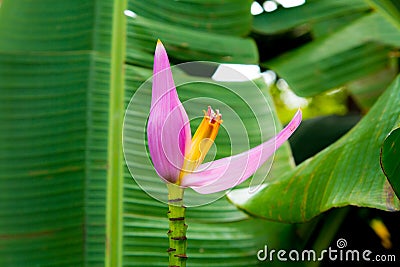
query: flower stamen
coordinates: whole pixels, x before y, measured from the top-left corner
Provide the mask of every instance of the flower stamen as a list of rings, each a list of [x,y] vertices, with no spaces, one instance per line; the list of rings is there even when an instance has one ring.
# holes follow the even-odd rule
[[[223,121],[222,120],[222,115],[217,108],[215,112],[209,105],[207,111],[204,111],[204,116],[202,121],[196,131],[192,139],[190,149],[186,152],[184,163],[177,182],[178,186],[181,182],[181,178],[188,173],[193,172],[203,161],[207,153],[213,144],[218,132],[220,125]]]

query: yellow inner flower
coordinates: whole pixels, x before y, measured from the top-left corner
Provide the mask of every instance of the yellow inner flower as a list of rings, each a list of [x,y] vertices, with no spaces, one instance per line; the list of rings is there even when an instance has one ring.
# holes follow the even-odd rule
[[[196,131],[191,141],[190,149],[186,152],[183,167],[180,173],[177,183],[179,185],[182,179],[186,174],[194,171],[203,161],[207,153],[211,147],[218,133],[219,128],[222,121],[222,116],[217,109],[215,112],[209,105],[207,112],[204,110],[204,116],[202,121]]]

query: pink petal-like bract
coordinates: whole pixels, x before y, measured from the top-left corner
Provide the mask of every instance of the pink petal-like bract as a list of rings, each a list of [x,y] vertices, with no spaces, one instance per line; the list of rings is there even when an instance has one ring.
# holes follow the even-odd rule
[[[259,167],[286,141],[297,128],[301,122],[302,118],[301,110],[299,109],[288,125],[279,133],[273,138],[245,152],[233,156],[220,159],[210,163],[204,163],[198,167],[198,171],[189,174],[184,177],[182,181],[182,186],[192,188],[196,191],[203,194],[208,194],[229,189],[241,183],[254,174]]]
[[[191,134],[188,116],[181,103],[178,97],[173,78],[166,50],[160,41],[158,41],[155,53],[154,60],[151,109],[148,121],[147,132],[149,152],[155,169],[160,177],[167,181],[174,183],[178,179],[184,160],[185,150],[190,147]]]

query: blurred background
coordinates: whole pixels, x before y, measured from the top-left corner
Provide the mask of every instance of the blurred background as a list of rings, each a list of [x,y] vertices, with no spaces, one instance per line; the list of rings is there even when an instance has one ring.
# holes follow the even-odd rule
[[[395,255],[400,260],[399,208],[398,159],[389,153],[380,166],[381,147],[386,136],[400,126],[400,86],[398,81],[400,48],[400,2],[396,0],[274,0],[260,1],[238,0],[147,0],[103,1],[0,0],[0,266],[165,266],[167,261],[167,207],[149,196],[133,180],[123,159],[121,133],[125,109],[135,91],[152,75],[153,54],[157,39],[161,39],[167,50],[172,64],[194,61],[211,61],[235,69],[254,81],[272,106],[272,114],[279,128],[288,122],[298,107],[302,108],[304,120],[288,144],[278,150],[264,190],[244,203],[235,198],[247,185],[241,186],[236,193],[205,206],[188,209],[188,266],[346,266],[376,266],[376,262],[337,262],[332,261],[262,262],[255,255],[266,245],[274,249],[313,249],[317,251],[336,246],[338,238],[346,238],[349,249],[369,249],[375,254]],[[245,104],[212,88],[193,84],[177,88],[182,101],[195,97],[214,95],[231,104],[244,121],[252,147],[263,141]],[[216,141],[218,158],[230,154],[225,132]],[[183,72],[180,78],[199,77],[211,81],[219,70],[204,74]],[[136,167],[146,179],[156,179],[144,161]],[[232,79],[227,84],[245,89],[253,86],[252,82]],[[383,171],[387,159],[393,162],[394,169]],[[143,143],[143,129],[132,140]],[[138,158],[147,160],[147,155],[134,150]],[[146,113],[138,107],[138,113],[145,119]],[[191,121],[193,130],[200,121]],[[198,112],[190,106],[188,112]]]

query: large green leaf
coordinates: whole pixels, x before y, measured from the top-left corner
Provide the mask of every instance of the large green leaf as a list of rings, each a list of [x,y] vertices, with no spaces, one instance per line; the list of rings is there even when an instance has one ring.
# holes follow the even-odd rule
[[[42,0],[36,3],[30,1],[24,0],[16,3],[9,1],[3,1],[0,11],[0,17],[2,22],[0,26],[1,37],[0,42],[1,51],[59,51],[66,50],[71,51],[76,50],[88,50],[92,48],[93,44],[92,36],[94,31],[94,11],[95,1],[87,1],[83,2],[75,1],[71,3],[55,2]],[[71,16],[64,16],[67,11]]]
[[[367,2],[372,5],[371,6],[375,8],[380,12],[392,23],[397,27],[400,28],[400,2],[396,0],[367,0]]]
[[[258,63],[258,53],[256,45],[252,39],[214,33],[207,33],[202,31],[184,27],[178,24],[174,24],[160,23],[138,15],[137,18],[128,18],[127,47],[127,62],[131,64],[148,67],[152,67],[154,45],[157,39],[161,39],[165,45],[170,56],[177,61],[187,61],[202,60],[231,63],[254,64]]]
[[[400,137],[400,127],[398,126],[391,131],[385,139],[382,146],[381,151],[381,166],[384,173],[388,179],[392,186],[398,198],[400,197]]]
[[[379,97],[391,83],[398,73],[397,66],[393,65],[383,69],[382,70],[372,74],[350,82],[346,84],[346,89],[350,92],[358,107],[364,111],[368,111]]]
[[[311,35],[313,38],[313,40],[323,37],[327,35],[332,34],[339,30],[341,28],[345,27],[369,13],[369,11],[361,10],[358,12],[351,12],[332,17],[325,18],[322,20],[317,21],[310,25],[311,29]]]
[[[332,34],[316,40],[300,48],[287,53],[277,58],[263,64],[263,66],[271,68],[287,81],[296,94],[303,96],[311,96],[336,87],[341,86],[352,80],[366,76],[388,67],[390,65],[391,57],[390,50],[400,46],[400,33],[397,28],[388,22],[379,13],[372,13],[357,20],[345,27]]]
[[[362,0],[349,1],[343,0],[330,1],[328,0],[309,0],[303,5],[292,8],[282,8],[270,13],[262,13],[261,15],[255,16],[253,24],[253,31],[263,34],[272,34],[290,30],[295,27],[305,24],[311,24],[319,21],[328,19],[333,17],[337,17],[353,13],[363,12],[369,9],[368,5]]]
[[[361,116],[353,114],[342,116],[338,116],[334,115],[330,116],[321,116],[316,118],[305,120],[301,123],[296,132],[290,139],[290,143],[296,163],[299,163],[313,156],[317,153],[336,141],[347,132],[360,120]],[[323,131],[319,130],[321,129],[326,129]]]
[[[242,1],[242,3],[230,1],[229,5],[223,2],[212,1],[207,4],[205,2],[185,1],[161,1],[153,0],[145,1],[136,0],[129,2],[128,8],[137,14],[148,18],[154,21],[161,23],[177,24],[189,29],[194,29],[206,32],[218,33],[225,35],[236,35],[240,36],[248,34],[251,28],[252,16],[249,11],[252,1],[248,0]]]
[[[84,211],[82,207],[84,190],[81,185],[84,180],[85,105],[87,101],[85,91],[90,55],[80,54],[50,56],[12,53],[0,53],[0,97],[2,104],[0,108],[1,131],[0,144],[0,222],[0,265],[4,266],[55,265],[60,266],[83,265],[83,230]],[[54,75],[49,76],[35,68],[38,64]],[[59,83],[59,80],[70,79],[70,85]]]
[[[88,264],[104,264],[105,248],[105,199],[107,163],[107,118],[109,85],[111,16],[111,1],[79,1],[57,2],[42,0],[38,1],[2,1],[0,12],[0,76],[1,103],[0,195],[1,201],[0,220],[0,266],[80,266]]]
[[[400,204],[390,185],[380,169],[379,160],[380,147],[386,136],[398,121],[400,112],[400,77],[397,78],[381,97],[367,115],[348,133],[338,141],[312,158],[304,162],[278,179],[266,184],[264,188],[251,196],[241,190],[233,191],[229,194],[229,198],[242,209],[251,214],[275,220],[293,222],[305,221],[331,208],[352,205],[376,208],[391,211],[400,209]]]

